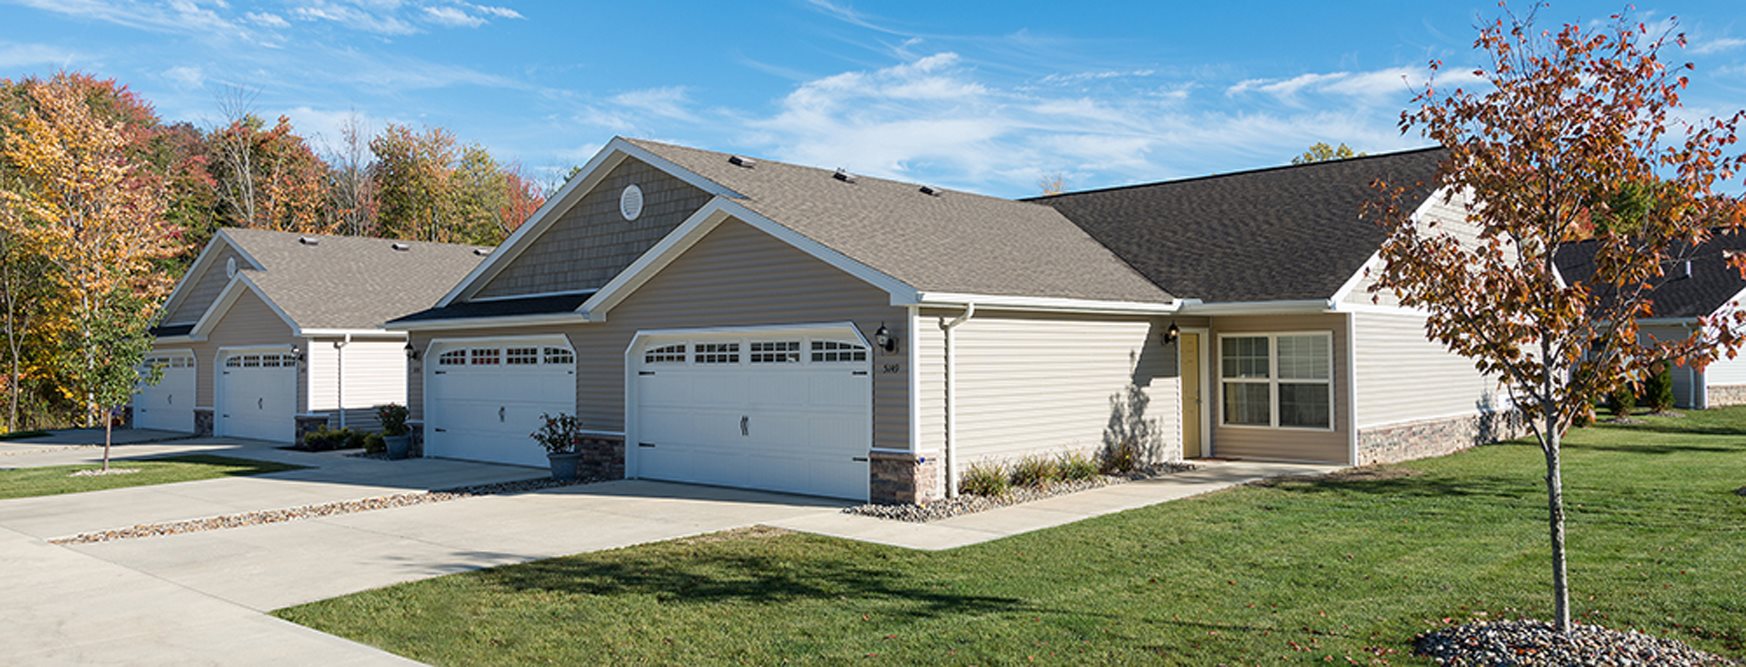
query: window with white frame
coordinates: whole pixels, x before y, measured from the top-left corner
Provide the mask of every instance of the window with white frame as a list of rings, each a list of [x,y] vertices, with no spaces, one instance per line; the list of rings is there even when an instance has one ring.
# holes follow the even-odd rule
[[[645,363],[684,363],[686,359],[686,343],[677,343],[651,348],[645,351]]]
[[[838,341],[816,340],[810,343],[811,361],[816,362],[846,362],[865,361],[867,357],[867,348],[858,344]]]
[[[465,365],[467,358],[467,349],[455,349],[443,352],[438,359],[438,364],[443,366],[460,365]]]
[[[540,360],[540,350],[536,347],[512,347],[505,350],[505,362],[509,365],[537,365]]]
[[[472,348],[470,355],[470,364],[475,366],[482,365],[498,365],[500,362],[500,350],[497,348]]]
[[[801,362],[799,341],[754,341],[749,344],[749,361],[754,364],[777,363],[797,363]]]
[[[573,364],[575,360],[574,355],[570,350],[562,348],[552,347],[544,347],[544,363],[551,365],[568,365]]]
[[[694,362],[698,364],[736,364],[740,362],[740,344],[736,341],[726,343],[696,343],[695,348]]]
[[[1220,341],[1220,359],[1223,423],[1227,425],[1330,430],[1333,422],[1332,337],[1331,333],[1303,333],[1299,334],[1247,334],[1221,336]]]

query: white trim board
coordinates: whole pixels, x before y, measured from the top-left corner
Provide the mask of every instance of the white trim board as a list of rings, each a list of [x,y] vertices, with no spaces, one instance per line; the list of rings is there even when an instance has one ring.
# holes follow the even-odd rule
[[[720,197],[743,198],[740,194],[675,164],[631,143],[622,137],[615,137],[598,152],[538,210],[438,302],[437,307],[445,307],[460,299],[469,299],[519,256],[523,250],[552,226],[567,211],[628,157],[644,162],[704,191]]]
[[[296,322],[275,303],[240,270],[230,281],[214,302],[195,325],[188,338],[202,342],[211,331],[242,295],[244,290],[251,291],[276,314],[289,329],[291,337],[303,337],[302,333]]]

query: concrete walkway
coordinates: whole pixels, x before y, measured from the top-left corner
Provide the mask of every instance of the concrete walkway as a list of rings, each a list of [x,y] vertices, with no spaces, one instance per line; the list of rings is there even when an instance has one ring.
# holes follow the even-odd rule
[[[922,524],[837,513],[804,516],[768,523],[774,527],[921,550],[945,550],[1039,530],[1099,516],[1204,494],[1262,479],[1292,475],[1315,475],[1335,471],[1343,466],[1237,461],[1202,461],[1199,469],[1150,480],[1119,484]]]

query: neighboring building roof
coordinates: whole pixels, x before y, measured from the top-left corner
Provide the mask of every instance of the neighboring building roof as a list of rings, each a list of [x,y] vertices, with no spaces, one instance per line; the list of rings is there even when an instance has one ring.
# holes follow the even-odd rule
[[[1682,265],[1665,268],[1666,281],[1652,290],[1649,296],[1653,307],[1651,318],[1692,318],[1711,315],[1726,305],[1746,288],[1746,282],[1735,269],[1727,265],[1727,254],[1746,251],[1746,234],[1726,233],[1716,235],[1689,255],[1691,263],[1690,277],[1685,277]],[[1592,241],[1561,246],[1555,260],[1560,274],[1567,284],[1577,284],[1588,280],[1594,270],[1593,260],[1599,243]],[[1675,249],[1671,254],[1676,257],[1688,255],[1681,249]]]
[[[500,317],[561,313],[573,311],[580,307],[594,292],[585,293],[465,302],[458,302],[445,307],[427,309],[393,320],[395,322],[416,322],[437,320]]]
[[[366,237],[316,236],[274,231],[233,228],[222,233],[261,264],[263,270],[239,269],[301,329],[374,329],[395,318],[430,307],[484,258],[474,246],[406,241]],[[312,245],[299,241],[305,237],[319,241]],[[396,250],[394,244],[403,244],[406,250]]]
[[[1395,186],[1415,186],[1408,199],[1424,202],[1435,188],[1431,184],[1446,152],[1439,147],[1387,154],[1057,195],[1027,200],[1054,207],[1145,276],[1174,295],[1210,302],[1328,299],[1376,252],[1386,234],[1376,222],[1360,219],[1361,205],[1378,197],[1373,185],[1379,178]]]
[[[934,196],[920,191],[920,185],[859,175],[850,183],[833,177],[833,171],[758,159],[752,168],[729,163],[729,154],[627,138],[630,143],[742,195],[736,202],[857,262],[924,292],[934,292],[1158,303],[1171,302],[1171,295],[1139,274],[1054,209],[1033,204],[944,189]]]

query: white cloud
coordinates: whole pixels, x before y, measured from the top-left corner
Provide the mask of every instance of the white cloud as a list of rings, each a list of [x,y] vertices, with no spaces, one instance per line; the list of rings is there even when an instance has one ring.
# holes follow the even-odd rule
[[[1714,39],[1695,38],[1691,39],[1689,49],[1694,55],[1709,55],[1736,50],[1746,46],[1746,39],[1732,37],[1712,38]]]
[[[292,17],[304,21],[333,23],[345,28],[387,35],[407,35],[417,33],[417,28],[398,15],[398,3],[364,6],[338,0],[304,0],[304,4],[290,9]]]
[[[165,77],[187,88],[199,88],[204,85],[205,77],[202,68],[195,66],[174,66],[163,72]]]
[[[1341,96],[1372,103],[1397,103],[1408,99],[1422,88],[1429,79],[1430,71],[1424,68],[1392,67],[1371,71],[1355,72],[1307,73],[1283,79],[1245,79],[1226,88],[1226,96],[1265,95],[1287,104],[1301,104],[1304,97],[1315,95],[1326,96]],[[1446,68],[1437,74],[1435,80],[1438,86],[1466,85],[1480,80],[1468,69]]]
[[[40,44],[0,43],[0,68],[21,68],[40,65],[67,65],[76,60],[81,60],[80,55],[72,51],[55,46]]]
[[[472,5],[473,9],[482,14],[509,19],[524,19],[523,15],[511,8],[499,6],[479,5]]]
[[[287,20],[276,14],[265,12],[247,12],[243,16],[251,22],[257,25],[269,28],[286,28],[291,25]]]
[[[472,15],[457,7],[449,6],[435,7],[427,6],[422,9],[426,18],[436,23],[453,27],[476,27],[486,24],[485,19]]]
[[[670,119],[684,121],[694,121],[697,117],[686,108],[690,103],[686,89],[681,86],[673,86],[632,91],[613,96],[610,101],[614,104],[635,111],[639,111]]]

